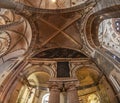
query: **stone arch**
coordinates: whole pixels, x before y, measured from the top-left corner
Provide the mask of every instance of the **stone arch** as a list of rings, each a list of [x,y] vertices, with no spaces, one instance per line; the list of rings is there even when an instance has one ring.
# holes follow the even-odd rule
[[[33,58],[43,58],[44,57],[45,58],[59,58],[57,57],[56,56],[54,52],[56,52],[57,56],[58,54],[59,53],[60,53],[59,56],[60,57],[62,58],[64,57],[61,57],[61,55],[66,56],[72,54],[73,52],[79,56],[80,59],[81,58],[87,58],[87,55],[83,52],[80,50],[68,47],[50,47],[52,48],[48,48],[41,51],[36,52],[33,56]],[[46,57],[47,51],[49,53],[49,57],[47,54],[47,57]],[[64,54],[66,51],[67,54],[66,55]],[[75,58],[75,57],[68,57],[71,58]],[[76,59],[77,58],[78,58],[77,56]],[[44,55],[43,56],[43,54],[44,54]]]
[[[86,67],[86,70],[92,70],[94,72],[98,73],[99,76],[101,74],[99,70],[96,66],[90,65],[78,65],[74,67],[71,71],[71,77],[76,78],[77,78],[76,75],[77,70],[82,69],[85,67]]]
[[[115,18],[120,17],[119,14],[120,13],[119,8],[120,5],[114,6],[115,5],[114,2],[112,7],[109,3],[109,6],[107,7],[101,7],[101,10],[98,10],[97,7],[98,6],[97,4],[95,9],[97,10],[95,12],[91,11],[86,17],[85,19],[87,19],[86,23],[85,21],[85,26],[84,31],[86,35],[87,40],[91,47],[92,46],[94,48],[99,47],[100,45],[98,38],[98,33],[99,25],[103,20],[111,18]]]
[[[54,70],[48,66],[44,65],[34,65],[27,68],[28,69],[23,70],[23,74],[27,76],[25,77],[27,77],[31,74],[35,72],[40,72],[38,71],[43,72],[44,72],[48,73],[51,77],[55,77],[55,75],[56,75]]]

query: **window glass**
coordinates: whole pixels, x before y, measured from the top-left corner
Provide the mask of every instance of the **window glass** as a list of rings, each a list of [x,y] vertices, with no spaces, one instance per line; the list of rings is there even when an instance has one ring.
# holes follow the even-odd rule
[[[45,94],[42,99],[42,103],[48,103],[49,101],[49,93],[47,94]]]

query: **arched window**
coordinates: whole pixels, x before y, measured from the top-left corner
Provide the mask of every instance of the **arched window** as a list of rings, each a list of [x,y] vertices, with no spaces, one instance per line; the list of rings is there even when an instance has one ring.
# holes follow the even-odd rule
[[[49,101],[49,95],[51,94],[48,93],[44,95],[42,99],[42,103],[48,103]]]

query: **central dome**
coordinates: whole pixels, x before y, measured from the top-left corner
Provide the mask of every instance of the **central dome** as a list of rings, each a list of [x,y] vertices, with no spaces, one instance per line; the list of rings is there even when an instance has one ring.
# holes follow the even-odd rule
[[[43,0],[41,3],[40,8],[49,9],[63,9],[73,7],[81,4],[86,2],[86,0]]]
[[[24,1],[21,0],[21,3],[25,3],[25,5],[29,5],[30,6],[39,8],[44,9],[64,9],[74,7],[85,3],[87,3],[85,2],[89,0],[39,0],[41,1],[37,0],[22,0]]]

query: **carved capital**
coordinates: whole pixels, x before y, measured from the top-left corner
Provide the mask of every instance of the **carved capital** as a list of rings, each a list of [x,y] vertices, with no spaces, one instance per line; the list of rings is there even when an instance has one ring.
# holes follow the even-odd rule
[[[49,89],[52,90],[58,90],[62,89],[63,85],[61,82],[49,82]]]
[[[76,86],[75,82],[72,81],[70,82],[65,83],[65,88],[67,91],[70,90],[76,90]]]

